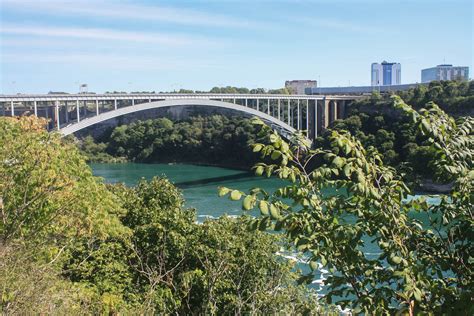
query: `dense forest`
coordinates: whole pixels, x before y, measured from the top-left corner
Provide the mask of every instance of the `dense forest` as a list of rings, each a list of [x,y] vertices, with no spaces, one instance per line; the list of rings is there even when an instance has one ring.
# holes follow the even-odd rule
[[[329,146],[329,140],[332,130],[346,130],[356,137],[367,148],[373,145],[382,155],[385,163],[396,168],[404,174],[405,180],[417,187],[428,180],[432,179],[435,172],[434,161],[435,152],[429,144],[429,137],[417,133],[409,117],[405,116],[399,111],[392,107],[393,101],[392,95],[381,95],[374,93],[371,97],[357,102],[351,106],[345,119],[335,121],[325,133],[315,142],[316,146]],[[399,93],[400,97],[407,103],[417,109],[424,107],[431,102],[439,105],[441,109],[454,115],[465,115],[474,112],[474,81],[443,81],[441,82],[432,82],[427,86],[421,85],[408,91]]]
[[[228,117],[221,115],[213,115],[206,117],[192,117],[183,121],[174,122],[166,118],[159,118],[142,121],[137,121],[127,125],[119,126],[100,138],[105,142],[95,142],[91,137],[87,137],[79,142],[80,149],[88,156],[91,161],[100,162],[111,162],[123,160],[142,162],[189,162],[249,169],[255,163],[258,156],[247,149],[256,140],[256,131],[249,119],[238,117]]]
[[[185,208],[181,192],[166,179],[160,178],[139,182],[136,187],[129,188],[122,185],[107,185],[94,176],[75,146],[63,142],[58,134],[50,134],[44,129],[45,121],[29,117],[16,118],[0,118],[0,305],[1,314],[261,314],[300,314],[319,313],[323,308],[314,292],[296,284],[297,275],[292,271],[292,263],[274,254],[286,245],[282,236],[256,231],[249,231],[246,218],[235,219],[225,218],[197,224],[195,210]]]

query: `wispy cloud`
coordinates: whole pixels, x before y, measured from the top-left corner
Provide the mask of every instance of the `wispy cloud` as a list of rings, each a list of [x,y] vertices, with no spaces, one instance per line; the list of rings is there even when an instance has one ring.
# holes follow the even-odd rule
[[[64,16],[93,16],[98,17],[121,18],[150,21],[158,21],[184,25],[237,28],[265,28],[269,26],[264,23],[220,14],[180,8],[159,6],[155,5],[135,4],[128,2],[78,0],[74,1],[62,0],[2,0],[2,5],[6,8],[17,10],[30,11],[42,10],[39,12]]]
[[[197,62],[184,59],[167,57],[167,58],[156,56],[142,55],[138,58],[135,56],[125,55],[90,53],[75,53],[71,54],[57,53],[33,53],[7,53],[2,55],[2,62],[9,64],[20,63],[20,64],[37,63],[40,59],[42,64],[63,65],[71,65],[75,67],[91,67],[95,69],[112,70],[154,71],[161,70],[197,69],[221,68],[219,65],[210,60],[201,59]]]
[[[98,40],[123,41],[161,44],[170,45],[194,45],[199,44],[208,45],[217,42],[212,39],[202,37],[181,35],[172,33],[148,32],[136,32],[102,28],[90,28],[84,27],[80,28],[44,26],[40,25],[29,25],[29,26],[10,24],[3,24],[0,33],[5,34],[21,35],[47,37],[57,37]]]

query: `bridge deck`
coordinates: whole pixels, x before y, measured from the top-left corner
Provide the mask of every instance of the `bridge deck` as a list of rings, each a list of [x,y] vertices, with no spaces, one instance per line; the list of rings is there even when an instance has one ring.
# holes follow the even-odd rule
[[[218,100],[223,99],[259,99],[266,100],[270,99],[275,100],[299,100],[322,100],[327,98],[333,100],[354,100],[363,96],[345,95],[295,95],[273,94],[220,94],[204,93],[176,94],[172,93],[128,94],[115,94],[111,93],[109,94],[28,94],[6,95],[0,95],[0,102],[43,101],[52,101],[99,100],[113,100],[117,99],[122,100],[144,100],[151,99],[155,100],[166,99],[214,99]]]
[[[296,130],[306,130],[310,139],[314,138],[334,120],[344,117],[346,105],[352,101],[361,98],[361,96],[345,95],[292,95],[270,94],[214,94],[210,93],[174,94],[92,94],[49,94],[45,95],[35,94],[0,95],[0,116],[15,116],[32,114],[49,119],[48,128],[58,130],[65,134],[72,133],[88,127],[122,115],[164,107],[183,106],[210,106],[237,111],[247,115],[256,115],[288,132]]]

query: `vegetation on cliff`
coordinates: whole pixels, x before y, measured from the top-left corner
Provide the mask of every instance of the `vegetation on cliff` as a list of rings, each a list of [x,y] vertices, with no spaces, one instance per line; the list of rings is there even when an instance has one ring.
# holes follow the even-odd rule
[[[220,188],[220,195],[227,195],[233,200],[243,199],[242,207],[246,210],[259,209],[262,216],[251,223],[254,229],[283,231],[296,248],[306,257],[313,272],[301,277],[302,282],[312,282],[314,273],[322,267],[330,271],[331,275],[325,282],[328,292],[325,296],[328,302],[334,302],[351,308],[354,314],[380,315],[387,314],[473,314],[474,264],[474,119],[470,117],[454,119],[433,103],[417,112],[397,97],[392,97],[392,106],[408,117],[416,133],[427,138],[427,145],[433,154],[433,170],[436,179],[454,182],[453,189],[436,204],[428,204],[423,198],[407,199],[410,192],[397,170],[384,164],[381,154],[373,147],[365,148],[359,139],[346,131],[332,131],[328,138],[330,147],[312,149],[306,139],[298,134],[288,143],[260,121],[254,122],[261,126],[260,135],[267,138],[265,142],[253,144],[253,150],[272,159],[272,163],[261,162],[255,166],[256,175],[267,176],[273,175],[282,179],[282,187],[270,194],[256,187],[247,193],[227,188]],[[338,189],[335,195],[324,195],[321,189],[327,187]],[[369,244],[378,246],[378,253],[368,253],[364,247]],[[416,218],[419,213],[429,220],[422,222]]]
[[[243,314],[306,313],[317,313],[320,309],[316,295],[306,288],[295,284],[296,276],[292,271],[292,264],[274,254],[286,244],[280,236],[248,231],[245,219],[224,218],[197,224],[195,210],[185,208],[181,192],[166,179],[155,178],[148,182],[143,180],[136,187],[128,188],[122,185],[105,185],[101,179],[95,177],[74,145],[63,141],[58,134],[45,132],[45,121],[29,117],[0,119],[0,312],[6,314],[216,314],[228,314],[236,312]]]
[[[372,97],[357,102],[351,106],[345,119],[335,121],[331,126],[321,137],[316,140],[316,146],[328,147],[333,130],[348,131],[360,141],[366,148],[373,147],[380,153],[385,164],[394,167],[404,175],[404,179],[416,188],[428,180],[432,180],[436,169],[434,165],[436,152],[430,145],[430,135],[422,135],[418,133],[408,117],[399,110],[392,107],[393,100],[390,95],[382,96],[376,93]],[[399,93],[402,100],[416,109],[420,109],[431,102],[438,104],[440,108],[454,115],[467,116],[472,115],[474,108],[474,81],[443,81],[441,82],[431,82],[428,87],[421,85],[406,92]],[[445,179],[437,179],[445,182]]]

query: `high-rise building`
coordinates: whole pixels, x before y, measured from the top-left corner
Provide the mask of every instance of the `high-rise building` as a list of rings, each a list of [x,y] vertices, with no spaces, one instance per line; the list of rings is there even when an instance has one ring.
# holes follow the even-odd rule
[[[384,85],[382,86],[391,85],[401,85],[401,63],[390,63],[384,60],[381,64],[377,63],[373,63],[371,67],[371,85],[375,86]]]
[[[423,69],[421,72],[421,82],[426,83],[431,81],[452,80],[469,80],[469,67],[459,66],[454,66],[450,64],[441,64],[431,68]]]
[[[285,87],[293,91],[292,92],[292,93],[301,94],[305,94],[305,89],[308,88],[312,88],[317,86],[317,81],[315,80],[293,80],[289,81],[285,81]]]

